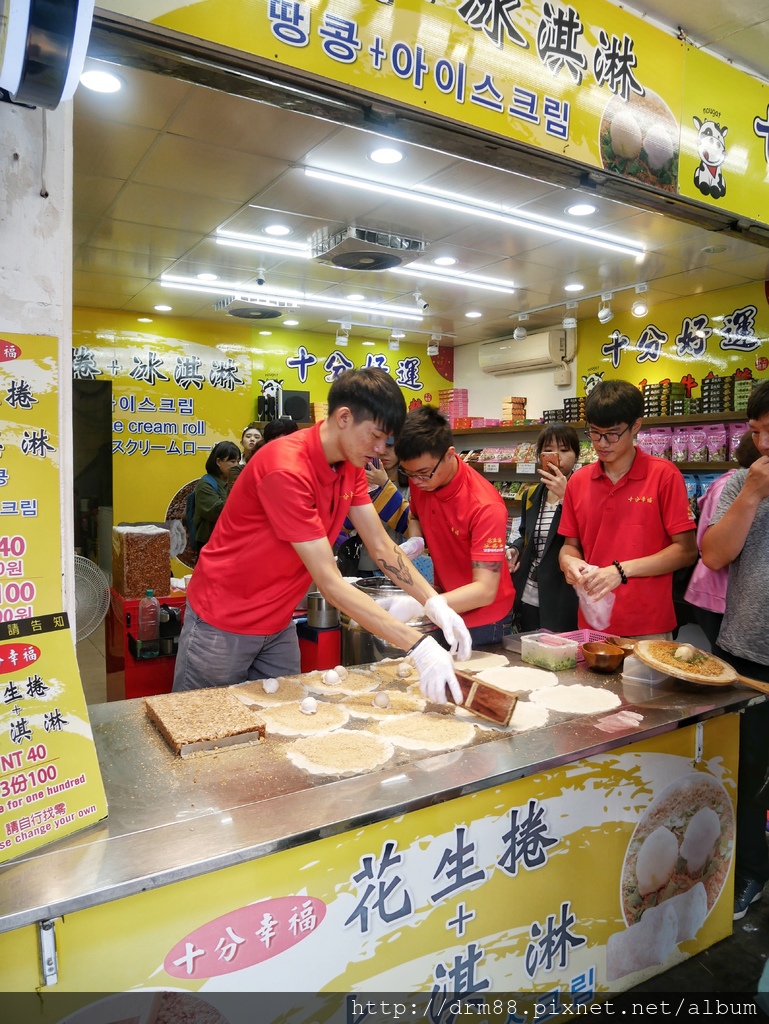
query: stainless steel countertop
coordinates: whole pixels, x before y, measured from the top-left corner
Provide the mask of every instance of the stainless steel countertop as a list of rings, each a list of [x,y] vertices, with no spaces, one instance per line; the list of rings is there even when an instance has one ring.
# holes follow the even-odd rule
[[[174,755],[145,716],[141,699],[92,706],[89,710],[109,807],[108,819],[0,868],[0,933],[216,870],[357,827],[619,747],[763,700],[760,694],[740,686],[717,689],[670,681],[654,687],[624,683],[619,675],[599,675],[579,666],[575,671],[559,673],[559,682],[601,686],[619,695],[623,707],[643,714],[642,724],[611,735],[597,729],[594,722],[608,713],[577,716],[551,712],[547,726],[521,733],[480,730],[474,745],[454,752],[424,756],[398,752],[384,769],[356,777],[336,780],[308,775],[295,767],[283,756],[288,740],[273,736],[264,742],[181,758]],[[491,649],[520,664],[519,657],[497,647]]]

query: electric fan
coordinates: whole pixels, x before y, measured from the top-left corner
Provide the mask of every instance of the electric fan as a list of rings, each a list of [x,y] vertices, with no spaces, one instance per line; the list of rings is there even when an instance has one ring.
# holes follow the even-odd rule
[[[76,617],[76,637],[77,643],[88,637],[101,623],[105,617],[110,604],[110,589],[108,577],[96,564],[86,557],[74,555]]]

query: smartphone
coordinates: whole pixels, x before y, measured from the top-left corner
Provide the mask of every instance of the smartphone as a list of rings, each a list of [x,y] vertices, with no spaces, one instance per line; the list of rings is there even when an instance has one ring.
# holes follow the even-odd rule
[[[559,454],[555,452],[543,452],[540,457],[542,469],[550,471],[559,466]]]
[[[368,463],[366,467],[368,470],[380,468],[380,462],[379,458],[374,458]]]

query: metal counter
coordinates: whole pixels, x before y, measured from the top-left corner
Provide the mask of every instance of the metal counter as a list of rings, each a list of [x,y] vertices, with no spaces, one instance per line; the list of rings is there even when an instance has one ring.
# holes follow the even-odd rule
[[[559,673],[559,681],[604,687],[621,697],[621,708],[641,712],[643,723],[610,735],[596,728],[596,721],[615,711],[585,716],[551,712],[547,726],[519,733],[481,728],[473,745],[450,753],[422,756],[398,752],[384,769],[352,778],[332,779],[311,776],[294,767],[284,756],[287,739],[270,735],[263,743],[233,747],[182,759],[174,755],[147,719],[141,699],[93,706],[89,710],[109,807],[107,820],[0,868],[0,932],[6,932],[242,862],[558,766],[747,706],[765,698],[741,686],[718,689],[671,681],[655,686],[624,682],[619,675],[603,676],[579,666],[575,671]],[[517,656],[496,647],[513,665],[521,662]]]

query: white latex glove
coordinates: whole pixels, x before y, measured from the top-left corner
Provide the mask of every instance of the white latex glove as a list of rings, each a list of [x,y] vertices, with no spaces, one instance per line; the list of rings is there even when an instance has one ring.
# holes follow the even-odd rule
[[[425,698],[433,702],[442,704],[447,702],[446,689],[447,684],[456,703],[461,704],[463,699],[461,690],[454,674],[452,655],[438,644],[432,637],[426,636],[410,651],[410,656],[417,668],[420,678],[420,689]]]
[[[404,623],[416,618],[420,618],[424,616],[425,610],[422,604],[416,599],[405,594],[399,594],[392,598],[387,610],[393,617]]]
[[[472,649],[472,640],[468,630],[461,616],[450,607],[442,596],[436,595],[428,599],[424,606],[424,614],[441,629],[453,653],[460,662],[466,661],[470,658]]]
[[[412,560],[422,555],[425,548],[424,538],[419,536],[406,539],[399,547],[405,556]]]

